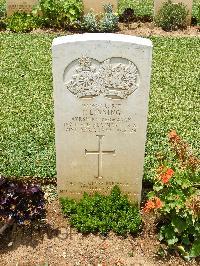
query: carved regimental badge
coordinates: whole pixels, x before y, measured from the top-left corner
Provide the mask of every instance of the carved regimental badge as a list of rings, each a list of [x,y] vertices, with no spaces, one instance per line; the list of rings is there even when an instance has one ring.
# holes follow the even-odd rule
[[[120,58],[111,58],[106,60],[101,63],[98,61],[87,57],[83,57],[75,61],[70,64],[65,71],[64,78],[66,88],[73,94],[80,98],[92,98],[101,95],[103,95],[108,98],[115,99],[125,99],[135,91],[138,87],[139,79],[139,75],[138,70],[134,63],[126,59]]]

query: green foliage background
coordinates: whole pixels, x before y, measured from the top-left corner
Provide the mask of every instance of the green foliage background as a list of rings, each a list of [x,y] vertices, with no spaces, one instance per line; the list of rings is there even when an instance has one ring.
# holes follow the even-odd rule
[[[56,172],[55,167],[55,152],[54,135],[53,112],[53,95],[51,65],[51,44],[53,39],[57,35],[37,34],[16,34],[0,33],[0,85],[1,89],[0,98],[1,103],[0,108],[0,126],[1,130],[0,139],[0,172],[5,175],[12,176],[29,176],[50,177],[55,176]],[[160,151],[165,153],[169,153],[169,147],[166,136],[167,132],[171,129],[176,129],[178,134],[190,143],[196,154],[199,155],[199,142],[200,134],[199,130],[200,112],[200,103],[199,99],[200,85],[200,38],[173,38],[151,37],[154,45],[153,56],[153,63],[148,123],[148,128],[145,163],[145,178],[149,178],[154,175],[153,169],[157,163],[155,156]]]
[[[119,13],[121,13],[127,8],[131,8],[134,10],[135,14],[137,17],[146,16],[153,16],[154,0],[119,0],[119,1],[118,7]],[[198,6],[200,6],[200,0],[193,0],[193,3],[192,16],[197,18],[198,16],[199,18],[198,11]]]

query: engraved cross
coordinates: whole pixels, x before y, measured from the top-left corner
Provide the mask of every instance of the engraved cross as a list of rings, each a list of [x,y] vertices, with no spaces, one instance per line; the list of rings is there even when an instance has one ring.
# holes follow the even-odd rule
[[[105,154],[112,155],[116,155],[115,150],[109,151],[103,151],[102,148],[102,142],[104,135],[97,135],[99,143],[98,141],[98,150],[96,151],[89,151],[85,149],[85,155],[98,155],[98,174],[97,178],[101,179],[102,177],[103,179],[102,174],[102,166],[103,162],[102,164],[103,155],[107,155]]]

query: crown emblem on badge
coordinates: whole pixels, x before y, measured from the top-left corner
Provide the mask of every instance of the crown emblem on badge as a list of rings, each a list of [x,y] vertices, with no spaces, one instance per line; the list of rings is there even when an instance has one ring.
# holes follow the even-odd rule
[[[138,70],[134,63],[126,59],[118,58],[113,58],[107,59],[102,62],[86,57],[81,57],[83,58],[78,59],[71,69],[71,74],[65,82],[65,86],[71,93],[75,95],[79,98],[93,98],[102,95],[107,98],[114,99],[125,99],[135,91],[138,87],[139,79],[139,75]]]

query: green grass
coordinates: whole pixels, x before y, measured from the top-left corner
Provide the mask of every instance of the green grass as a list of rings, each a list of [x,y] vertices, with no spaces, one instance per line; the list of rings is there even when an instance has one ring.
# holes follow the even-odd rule
[[[52,85],[51,62],[51,42],[53,37],[42,35],[38,36],[34,35],[12,34],[1,34],[1,68],[1,108],[1,157],[0,161],[1,167],[1,172],[7,175],[29,175],[50,176],[55,175],[55,156],[54,137],[53,114]]]
[[[0,124],[1,131],[0,138],[1,143],[0,152],[0,172],[5,175],[12,176],[27,176],[51,177],[56,174],[55,167],[55,150],[54,137],[52,84],[51,61],[51,43],[55,35],[15,34],[0,33],[0,51],[1,55],[0,66],[1,87]],[[199,130],[200,112],[200,103],[199,99],[200,85],[200,38],[169,38],[153,37],[152,40],[154,44],[153,63],[150,103],[149,109],[148,128],[146,152],[145,173],[146,177],[151,176],[156,163],[155,154],[160,151],[167,152],[169,148],[168,147],[166,135],[170,129],[176,129],[179,134],[192,145],[197,155],[199,155],[199,142],[200,134]]]
[[[146,153],[145,175],[150,175],[152,171],[152,165],[155,165],[155,154],[159,151],[163,153],[169,153],[169,145],[166,135],[171,129],[175,129],[182,138],[189,142],[196,155],[200,155],[199,145],[200,135],[199,127],[200,115],[200,67],[200,38],[168,38],[156,37],[152,38],[154,46],[152,75],[148,125]]]

